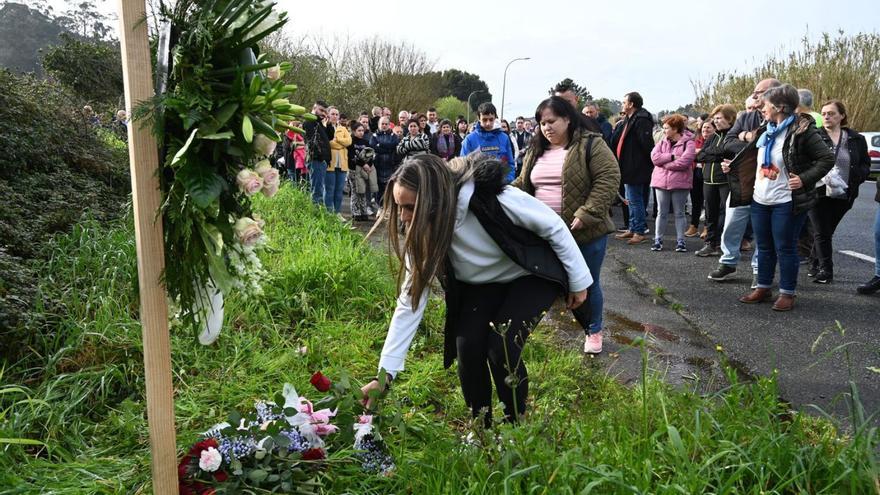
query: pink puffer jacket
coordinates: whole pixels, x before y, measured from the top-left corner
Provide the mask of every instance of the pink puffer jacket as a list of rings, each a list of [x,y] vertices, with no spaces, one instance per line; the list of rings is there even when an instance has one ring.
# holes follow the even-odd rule
[[[693,183],[693,173],[695,154],[695,144],[693,140],[693,134],[686,130],[680,139],[674,143],[665,137],[656,144],[651,153],[652,161],[655,167],[652,174],[651,187],[666,190],[691,190]]]

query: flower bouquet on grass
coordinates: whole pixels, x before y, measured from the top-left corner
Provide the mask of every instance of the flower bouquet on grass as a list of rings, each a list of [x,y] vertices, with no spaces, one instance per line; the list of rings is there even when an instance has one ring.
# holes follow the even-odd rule
[[[394,464],[376,427],[377,417],[359,414],[362,406],[347,377],[343,375],[338,383],[333,383],[318,371],[309,380],[318,391],[331,393],[314,403],[297,393],[292,385],[286,384],[274,401],[256,400],[253,410],[245,414],[233,411],[226,422],[213,426],[181,459],[178,470],[181,494],[236,494],[258,489],[279,493],[316,493],[321,486],[319,472],[330,465],[328,450],[354,448],[354,455],[347,458],[342,454],[333,461],[345,462],[353,459],[368,473],[390,475],[394,469]]]

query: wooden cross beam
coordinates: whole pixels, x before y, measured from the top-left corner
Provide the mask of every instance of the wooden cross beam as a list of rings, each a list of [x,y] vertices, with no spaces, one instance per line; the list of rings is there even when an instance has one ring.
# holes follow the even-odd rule
[[[166,294],[160,279],[164,266],[164,246],[161,216],[157,215],[161,199],[158,175],[159,165],[157,144],[148,127],[143,127],[136,122],[128,125],[128,141],[135,223],[140,299],[140,316],[142,327],[147,409],[152,463],[153,493],[163,495],[178,495],[176,442],[173,397],[171,355]],[[119,0],[120,36],[126,107],[130,115],[137,104],[153,96],[151,62],[144,0]]]

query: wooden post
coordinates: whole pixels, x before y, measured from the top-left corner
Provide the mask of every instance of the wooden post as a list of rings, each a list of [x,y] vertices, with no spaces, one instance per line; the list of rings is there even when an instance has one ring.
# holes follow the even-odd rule
[[[151,451],[153,483],[153,493],[161,495],[178,495],[177,464],[170,341],[166,295],[160,279],[164,266],[164,247],[161,217],[157,217],[161,199],[157,172],[159,167],[157,143],[148,126],[143,127],[138,123],[129,123],[128,137],[138,263],[140,299],[140,316],[142,327],[147,409]],[[137,104],[153,96],[151,62],[144,0],[119,0],[120,36],[126,107],[129,114]]]

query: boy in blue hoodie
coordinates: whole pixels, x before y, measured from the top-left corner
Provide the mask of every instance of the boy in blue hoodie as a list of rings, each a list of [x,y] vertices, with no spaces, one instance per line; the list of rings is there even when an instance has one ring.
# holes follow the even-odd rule
[[[478,152],[488,154],[498,158],[507,165],[509,170],[506,179],[507,184],[515,178],[515,160],[513,155],[510,137],[502,131],[501,127],[495,128],[497,113],[495,106],[489,102],[483,102],[477,109],[480,121],[480,125],[475,128],[473,132],[467,135],[462,143],[460,156],[466,156],[473,152]]]

